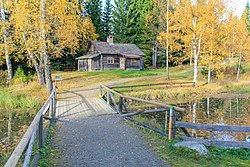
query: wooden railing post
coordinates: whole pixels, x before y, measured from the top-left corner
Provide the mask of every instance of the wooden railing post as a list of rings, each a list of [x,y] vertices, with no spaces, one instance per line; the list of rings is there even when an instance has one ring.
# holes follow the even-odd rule
[[[169,113],[168,115],[169,111],[166,111],[165,114],[165,132],[167,135],[168,131],[168,117]]]
[[[38,133],[38,147],[41,148],[43,147],[43,117],[42,115],[39,122]]]
[[[111,91],[107,90],[107,104],[110,105],[110,92]]]
[[[52,116],[51,117],[53,122],[55,120],[56,106],[57,102],[56,104],[56,91],[55,89],[53,96],[53,107]]]
[[[103,88],[101,84],[100,86],[100,97],[104,96],[103,95]]]
[[[49,114],[49,116],[51,119],[52,122],[54,108],[54,92],[53,95],[50,100]]]
[[[169,140],[170,140],[174,139],[176,131],[175,128],[175,124],[176,120],[175,113],[173,109],[173,106],[170,106],[170,110],[169,121]]]
[[[123,97],[120,96],[119,99],[119,113],[122,114],[123,112]]]

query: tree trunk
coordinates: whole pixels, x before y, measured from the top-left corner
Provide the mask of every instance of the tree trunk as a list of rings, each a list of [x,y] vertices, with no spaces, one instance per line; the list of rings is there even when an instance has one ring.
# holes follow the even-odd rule
[[[43,66],[41,65],[39,65],[39,63],[34,55],[33,51],[31,51],[27,49],[27,51],[31,60],[32,60],[32,62],[37,73],[38,81],[40,85],[45,85],[45,78]],[[25,34],[23,34],[23,37],[24,43],[28,49],[27,39]],[[40,63],[41,64],[45,63],[42,61],[44,59],[42,59],[41,58]]]
[[[6,19],[4,3],[3,1],[0,2],[1,4],[1,8],[2,24],[3,22],[2,29],[3,33],[4,49],[6,59],[6,63],[8,74],[8,85],[11,84],[13,77],[13,71],[10,57],[9,48],[8,37],[8,33],[6,25],[7,20],[6,22]]]
[[[210,98],[208,96],[207,101],[207,116],[209,120],[210,117]]]
[[[42,65],[39,65],[39,64],[34,55],[33,52],[30,52],[30,57],[33,63],[35,69],[37,73],[38,81],[40,85],[45,85],[45,74],[44,69]]]
[[[42,31],[41,37],[42,47],[42,52],[41,56],[44,60],[44,66],[45,78],[46,82],[47,90],[49,93],[52,91],[53,84],[52,83],[52,78],[51,74],[50,61],[49,56],[47,52],[46,35],[45,30],[46,8],[46,2],[45,0],[41,0],[41,9],[42,13],[41,22],[42,27],[41,31]],[[42,64],[43,66],[43,63],[41,63]]]
[[[155,46],[153,46],[153,50],[152,59],[152,65],[154,69],[155,66]]]
[[[168,63],[169,59],[169,38],[168,40],[169,36],[169,0],[167,0],[167,17],[166,26],[166,30],[168,35],[166,43],[166,78],[168,81],[169,77],[169,61]]]
[[[208,75],[207,82],[210,83],[211,77],[211,73],[210,64],[208,67]]]
[[[155,62],[154,66],[155,70],[157,67],[157,57],[158,55],[157,54],[158,50],[156,45],[155,50],[155,55],[154,59],[155,57],[154,64]]]
[[[196,102],[193,102],[193,106],[192,115],[192,123],[196,123]],[[196,129],[192,129],[192,136],[195,137],[196,137]]]
[[[198,57],[196,49],[197,49],[196,46],[196,42],[197,38],[196,40],[196,34],[194,34],[193,37],[193,48],[194,62],[194,74],[193,78],[194,86],[196,86],[197,82],[198,68]]]
[[[239,80],[240,70],[241,63],[242,55],[242,49],[241,47],[240,53],[240,57],[238,61],[237,73],[236,80],[237,82]]]

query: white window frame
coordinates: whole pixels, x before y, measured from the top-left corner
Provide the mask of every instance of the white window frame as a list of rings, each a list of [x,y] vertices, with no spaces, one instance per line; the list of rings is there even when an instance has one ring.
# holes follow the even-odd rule
[[[107,57],[107,64],[114,64],[114,57]]]

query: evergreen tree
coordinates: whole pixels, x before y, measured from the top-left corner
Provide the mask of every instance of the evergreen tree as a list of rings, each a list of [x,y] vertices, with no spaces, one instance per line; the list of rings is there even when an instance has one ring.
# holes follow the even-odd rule
[[[102,41],[106,41],[105,36],[103,32],[103,28],[102,15],[102,1],[100,0],[90,0],[86,5],[86,9],[87,13],[91,19],[96,29],[96,33],[99,34],[99,38],[98,39]]]
[[[127,38],[126,33],[128,27],[127,26],[127,0],[116,0],[114,1],[115,5],[113,11],[113,18],[112,23],[113,31],[115,38],[114,37],[115,42],[124,43],[125,43],[129,40],[125,39]]]
[[[111,27],[110,23],[111,25],[112,13],[112,7],[111,2],[110,0],[106,0],[106,1],[103,14],[103,28],[104,38],[107,38],[111,33]]]
[[[250,33],[250,4],[248,0],[247,2],[246,8],[247,16],[247,22],[248,30]]]
[[[142,49],[146,54],[146,55],[150,55],[151,53],[151,36],[149,28],[146,25],[146,16],[150,9],[151,11],[151,0],[116,0],[115,5],[113,11],[113,26],[114,38],[116,42],[125,43],[130,43],[137,44],[141,50]]]

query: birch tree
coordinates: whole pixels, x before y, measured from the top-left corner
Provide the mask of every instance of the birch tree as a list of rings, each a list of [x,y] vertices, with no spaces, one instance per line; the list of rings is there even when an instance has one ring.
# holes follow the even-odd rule
[[[10,41],[10,21],[7,17],[7,15],[6,13],[10,11],[5,7],[8,5],[10,6],[11,2],[7,2],[6,0],[2,0],[0,1],[1,19],[1,25],[3,44],[4,45],[3,47],[6,63],[8,74],[8,84],[11,84],[13,77],[13,73],[11,60],[10,55],[11,54],[10,49],[11,42]]]
[[[237,70],[236,81],[240,80],[239,79],[241,66],[243,57],[245,56],[247,58],[248,55],[249,57],[248,53],[250,50],[250,33],[248,32],[247,19],[247,14],[246,9],[245,11],[238,23],[237,28],[237,32],[238,42],[237,40],[238,46],[238,54],[239,56]]]
[[[40,47],[40,40],[36,40],[40,38],[40,26],[39,28],[40,17],[41,17],[37,11],[40,11],[39,5],[37,5],[37,1],[33,0],[28,1],[28,2],[24,0],[16,0],[15,9],[15,11],[12,16],[15,21],[16,40],[21,44],[20,49],[20,53],[25,52],[28,56],[32,62],[37,74],[39,83],[41,85],[45,85],[45,77],[44,60],[43,55],[42,57],[39,53]]]

